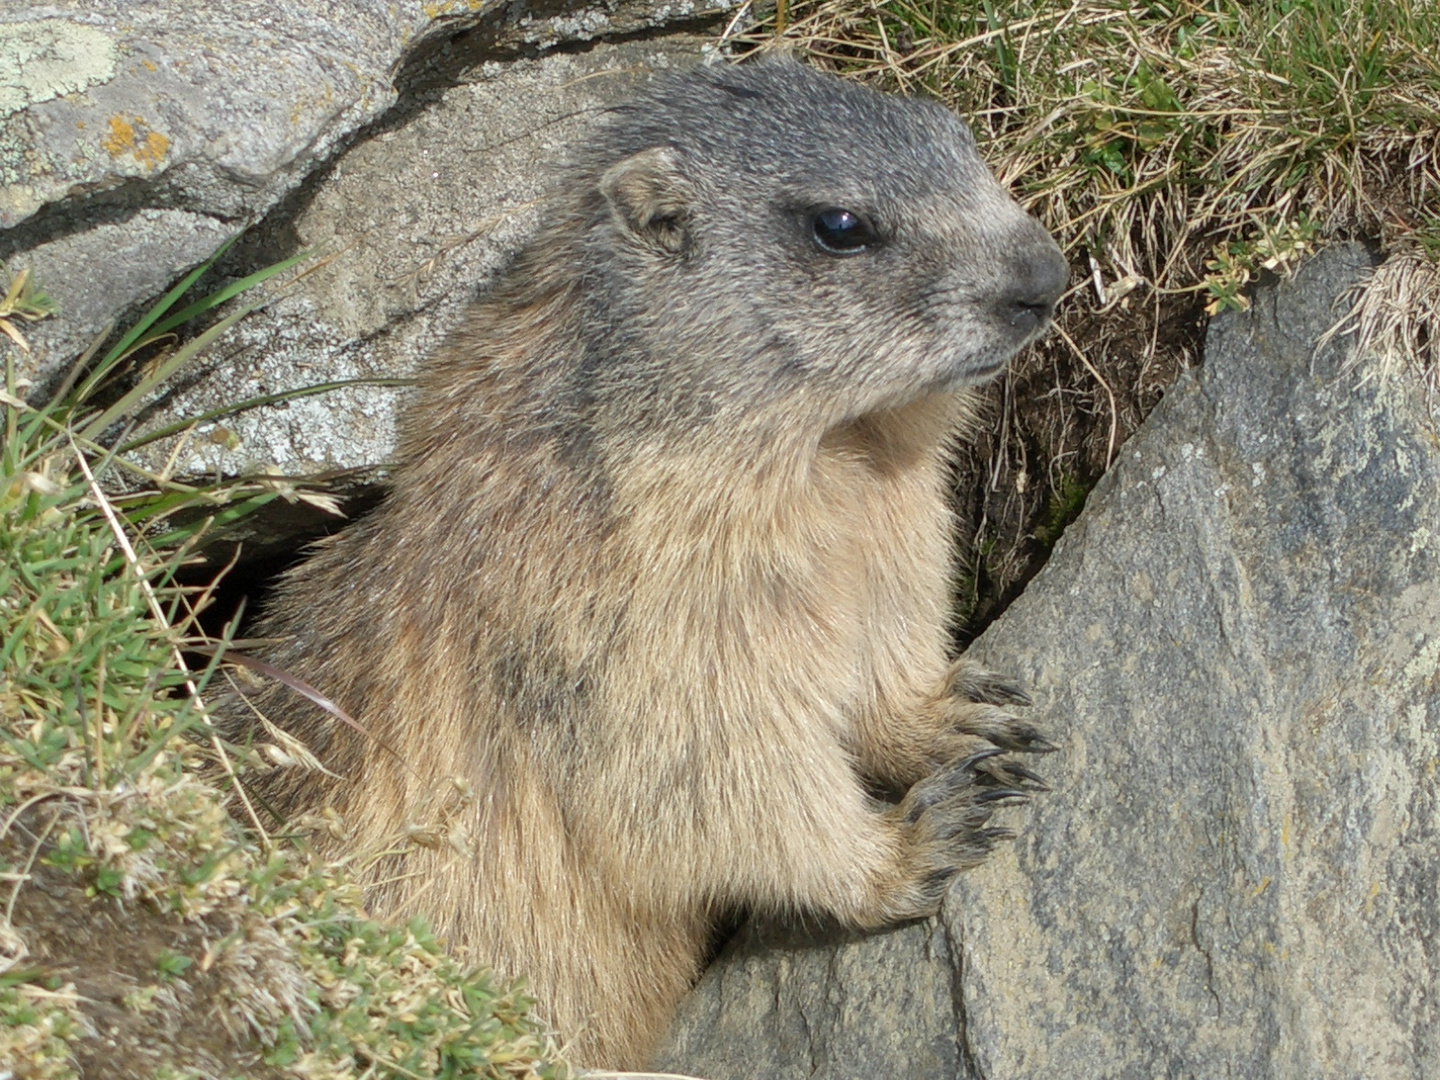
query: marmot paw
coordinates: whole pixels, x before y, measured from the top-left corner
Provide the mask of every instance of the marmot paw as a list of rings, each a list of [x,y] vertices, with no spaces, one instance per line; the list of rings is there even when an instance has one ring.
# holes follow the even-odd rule
[[[957,698],[963,701],[999,705],[1029,706],[1033,702],[1015,680],[985,668],[977,663],[962,657],[953,662],[946,676],[943,696]]]
[[[999,842],[1015,838],[1011,829],[989,825],[996,806],[1027,801],[1033,786],[1025,786],[1024,780],[1040,783],[1028,770],[1018,769],[998,760],[1003,752],[994,748],[954,761],[912,786],[900,803],[891,812],[911,846],[909,862],[914,874],[907,909],[893,913],[894,918],[923,917],[936,911],[953,876],[981,862]]]
[[[943,729],[951,735],[970,736],[981,739],[1003,750],[1020,753],[1048,753],[1057,749],[1032,722],[1017,715],[1005,706],[1029,706],[1032,700],[1015,681],[962,658],[954,662],[946,676],[938,702],[938,719]],[[945,759],[969,755],[974,750],[962,740],[955,739],[952,753],[944,755]]]
[[[1042,735],[1032,722],[998,706],[986,704],[951,702],[947,711],[950,730],[959,734],[978,737],[1005,751],[1024,753],[1050,753],[1058,748]]]

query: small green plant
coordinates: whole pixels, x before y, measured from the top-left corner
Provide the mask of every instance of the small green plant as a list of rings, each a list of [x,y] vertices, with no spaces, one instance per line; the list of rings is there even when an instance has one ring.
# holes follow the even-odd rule
[[[1416,227],[1413,234],[1415,242],[1430,262],[1440,264],[1440,207],[1434,215],[1424,217]]]
[[[1205,283],[1209,301],[1204,309],[1209,316],[1225,310],[1243,311],[1249,309],[1249,298],[1243,293],[1254,278],[1254,261],[1246,244],[1236,241],[1216,244],[1211,257],[1204,262],[1207,273]]]
[[[1211,258],[1206,260],[1205,290],[1210,298],[1204,310],[1209,316],[1225,310],[1249,310],[1249,299],[1242,291],[1256,278],[1261,270],[1283,273],[1316,250],[1323,232],[1319,224],[1302,212],[1295,219],[1285,222],[1279,227],[1262,231],[1258,236],[1217,245]]]
[[[1053,547],[1068,526],[1080,515],[1094,482],[1087,484],[1078,477],[1066,474],[1062,476],[1046,504],[1045,522],[1035,532],[1036,539],[1047,547]]]
[[[40,289],[31,277],[30,270],[26,268],[11,276],[0,262],[0,276],[7,278],[7,287],[4,295],[0,299],[0,332],[11,339],[24,353],[29,351],[29,344],[17,326],[17,321],[32,322],[38,321],[54,313],[56,309],[54,301]]]
[[[155,959],[155,967],[162,982],[169,982],[181,977],[194,962],[194,958],[173,952],[167,949],[162,949]]]

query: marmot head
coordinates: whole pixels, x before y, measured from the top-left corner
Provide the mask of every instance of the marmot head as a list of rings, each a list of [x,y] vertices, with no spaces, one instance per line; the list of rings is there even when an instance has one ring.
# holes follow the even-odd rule
[[[886,96],[780,59],[745,65],[709,67],[661,78],[645,96],[619,107],[579,157],[581,270],[598,324],[614,329],[587,344],[588,393],[656,405],[653,415],[689,423],[739,418],[775,402],[793,421],[810,411],[832,424],[937,391],[974,385],[998,374],[1012,354],[1043,330],[1068,279],[1068,267],[1053,239],[994,181],[965,125],[937,103]]]

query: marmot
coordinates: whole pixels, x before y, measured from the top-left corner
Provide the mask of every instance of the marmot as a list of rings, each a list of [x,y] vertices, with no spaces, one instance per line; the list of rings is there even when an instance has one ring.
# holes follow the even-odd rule
[[[284,769],[257,784],[284,811],[330,803],[341,812],[356,850],[380,850],[409,826],[430,841],[372,868],[374,910],[425,914],[463,956],[523,977],[582,1065],[641,1067],[703,963],[717,920],[737,911],[816,912],[861,929],[934,914],[953,874],[978,862],[1006,832],[988,821],[996,804],[1021,797],[1037,778],[1008,754],[1052,748],[1032,725],[1004,708],[1027,701],[1009,681],[952,660],[947,627],[955,540],[947,496],[947,443],[975,407],[966,389],[991,378],[1046,325],[1069,274],[1057,245],[992,179],[966,126],[937,104],[886,96],[783,59],[659,76],[640,98],[614,109],[562,177],[536,236],[436,355],[400,425],[400,464],[382,506],[329,541],[283,580],[261,632],[283,640],[266,658],[330,696],[374,736],[363,738],[275,684],[255,704],[302,738],[341,779]]]

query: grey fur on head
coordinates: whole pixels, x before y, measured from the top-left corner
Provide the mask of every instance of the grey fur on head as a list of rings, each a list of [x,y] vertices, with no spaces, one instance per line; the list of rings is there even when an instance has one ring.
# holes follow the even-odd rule
[[[741,419],[754,426],[766,401],[793,401],[797,388],[814,408],[816,380],[834,381],[833,423],[929,393],[987,380],[1045,321],[1069,271],[1050,237],[1011,200],[985,167],[967,127],[938,104],[883,95],[778,58],[747,65],[704,68],[660,77],[645,95],[619,107],[577,156],[573,179],[583,186],[580,250],[597,325],[625,327],[622,336],[592,341],[587,369],[592,392],[644,396],[670,421]],[[868,239],[858,250],[838,253],[817,244],[815,214],[848,210]],[[735,401],[737,372],[744,372],[745,401]],[[720,342],[734,342],[736,355],[717,356]]]

